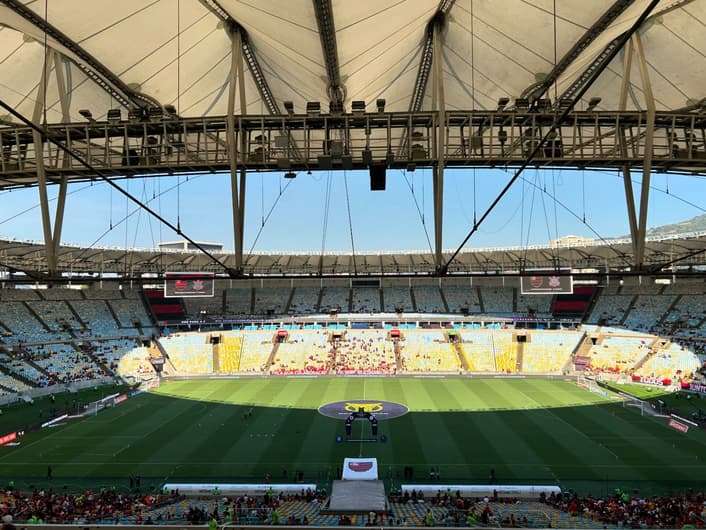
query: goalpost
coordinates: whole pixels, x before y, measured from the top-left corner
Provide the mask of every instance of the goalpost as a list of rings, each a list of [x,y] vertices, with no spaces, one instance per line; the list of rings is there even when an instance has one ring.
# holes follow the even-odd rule
[[[581,375],[577,377],[577,385],[593,393],[595,393],[605,397],[608,396],[607,391],[600,386],[594,379],[586,376]]]

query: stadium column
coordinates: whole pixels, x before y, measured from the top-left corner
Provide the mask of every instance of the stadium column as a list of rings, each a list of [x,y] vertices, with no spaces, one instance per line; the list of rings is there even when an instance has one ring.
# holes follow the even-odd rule
[[[238,28],[233,26],[230,33],[231,37],[231,63],[229,83],[227,117],[227,141],[231,181],[232,206],[235,256],[235,269],[240,274],[243,270],[244,207],[245,203],[246,173],[245,167],[246,145],[245,132],[241,129],[239,130],[240,150],[237,144],[235,130],[235,104],[236,82],[240,98],[240,115],[246,114],[246,107],[244,73],[242,51],[242,36]],[[241,168],[238,169],[238,155],[241,155]]]
[[[637,221],[634,194],[632,184],[630,166],[627,164],[623,166],[623,177],[625,190],[626,202],[632,245],[633,256],[637,256],[637,242],[638,238]],[[626,108],[628,91],[630,84],[630,80],[633,51],[632,39],[626,43],[626,48],[624,58],[623,79],[621,89],[619,104],[619,110],[623,112]],[[627,159],[628,150],[625,131],[622,127],[619,133],[619,139],[623,158]]]
[[[35,152],[37,182],[45,245],[45,253],[48,271],[51,276],[55,275],[57,271],[55,247],[52,232],[46,182],[46,174],[44,162],[44,143],[41,135],[37,130],[33,130],[33,140]],[[42,124],[43,113],[45,109],[47,84],[53,51],[48,50],[45,56],[32,118],[33,122],[38,125]]]
[[[442,27],[441,23],[436,23],[433,28],[433,58],[434,72],[432,102],[434,110],[438,110],[437,127],[437,134],[435,146],[436,163],[433,167],[433,193],[435,240],[435,269],[437,273],[441,272],[443,264],[442,251],[443,207],[443,184],[445,153],[446,122],[445,115],[445,101],[441,47]]]
[[[640,199],[640,210],[638,230],[637,253],[635,259],[635,264],[638,270],[642,268],[644,256],[648,207],[651,171],[653,152],[653,145],[656,110],[648,69],[639,31],[632,34],[632,39],[637,56],[638,63],[647,113],[645,127],[645,136],[642,185]]]
[[[51,54],[53,57],[56,80],[63,123],[70,123],[70,119],[67,87],[64,74],[61,56],[52,49]],[[54,225],[53,237],[54,255],[58,256],[58,248],[60,243],[67,190],[67,183],[68,179],[65,173],[61,177],[59,184],[59,192],[57,198],[57,202]],[[70,158],[67,153],[62,153],[62,166],[67,169],[70,165]]]

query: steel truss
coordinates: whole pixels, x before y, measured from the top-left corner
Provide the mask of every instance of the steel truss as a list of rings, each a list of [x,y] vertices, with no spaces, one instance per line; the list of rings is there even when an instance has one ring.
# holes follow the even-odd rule
[[[234,128],[237,168],[249,170],[291,170],[366,169],[372,162],[384,162],[391,168],[409,169],[436,166],[440,163],[447,167],[513,167],[522,163],[552,125],[555,116],[552,112],[447,111],[443,125],[439,123],[439,112],[413,112],[329,115],[234,116]],[[109,177],[226,171],[230,170],[228,150],[227,119],[222,117],[160,119],[153,121],[92,122],[48,125],[46,131],[50,139],[63,143],[73,152]],[[531,163],[539,167],[606,168],[643,167],[648,143],[648,112],[581,112],[570,113],[551,140]],[[73,181],[89,180],[95,177],[80,161],[65,157],[48,138],[35,146],[32,129],[28,127],[11,127],[0,130],[0,188],[12,188],[37,184],[37,166],[42,164],[49,183],[64,176]],[[702,172],[706,167],[706,115],[656,112],[651,154],[653,170],[673,172]],[[411,138],[409,147],[396,154],[391,150],[405,133]],[[445,139],[442,150],[438,150],[440,136]]]

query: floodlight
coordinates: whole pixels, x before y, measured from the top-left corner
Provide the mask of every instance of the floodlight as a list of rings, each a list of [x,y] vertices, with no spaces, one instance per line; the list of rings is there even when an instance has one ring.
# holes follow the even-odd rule
[[[91,111],[87,109],[81,109],[78,113],[89,121],[95,121],[94,119]]]
[[[594,110],[596,106],[600,104],[602,99],[599,97],[593,97],[591,98],[590,98],[588,106],[586,110],[588,111],[592,111]]]
[[[172,117],[176,117],[177,113],[176,108],[171,104],[166,104],[164,108],[167,113]]]
[[[321,106],[320,102],[316,101],[318,102],[307,102],[306,107],[306,109],[307,115],[311,116],[315,116],[320,114],[321,110]]]
[[[284,101],[283,105],[286,111],[290,116],[294,114],[294,106],[292,101]]]
[[[163,112],[161,107],[155,107],[150,107],[148,110],[148,115],[150,120],[161,120],[163,116]]]
[[[115,109],[109,109],[107,113],[107,120],[114,123],[120,121],[122,117],[121,114],[121,109],[117,108]]]
[[[357,100],[351,102],[351,110],[353,114],[361,114],[365,113],[366,108],[366,104],[365,101]]]
[[[376,100],[377,111],[380,113],[384,112],[385,108],[386,100],[381,98]]]
[[[515,108],[519,110],[528,110],[529,108],[529,102],[528,98],[516,98],[515,101]]]
[[[502,97],[498,99],[497,106],[497,111],[501,111],[506,107],[509,102],[509,98],[507,97]]]

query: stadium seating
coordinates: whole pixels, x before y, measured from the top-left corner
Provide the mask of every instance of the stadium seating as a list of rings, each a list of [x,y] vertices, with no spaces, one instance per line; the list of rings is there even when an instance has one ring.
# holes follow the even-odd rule
[[[380,289],[368,287],[354,287],[352,290],[352,312],[357,313],[378,313],[381,311],[380,302]]]
[[[530,337],[530,342],[524,343],[523,352],[522,371],[526,373],[555,373],[561,371],[570,358],[573,351],[582,337],[582,333],[570,332],[544,331],[533,331]]]
[[[109,302],[119,321],[121,326],[126,328],[135,327],[135,322],[139,322],[140,326],[144,327],[148,327],[152,326],[150,319],[146,312],[144,305],[139,298],[128,298],[111,300]]]
[[[120,357],[118,368],[118,372],[121,376],[126,377],[133,378],[138,380],[146,378],[150,378],[154,376],[155,372],[153,367],[149,360],[150,356],[148,349],[144,347],[137,347],[132,349]]]
[[[380,330],[348,330],[343,339],[338,342],[334,366],[334,371],[339,374],[354,373],[394,373],[396,368],[394,344],[386,339],[387,332]]]
[[[39,300],[41,299],[39,295],[36,290],[30,289],[0,289],[0,301],[16,301]]]
[[[349,310],[349,303],[350,289],[346,287],[326,287],[322,289],[322,294],[320,311],[327,312],[332,309],[337,309],[341,312],[347,313]]]
[[[650,338],[642,337],[606,336],[600,344],[593,345],[589,351],[589,368],[595,372],[604,372],[625,373],[629,372],[636,363],[648,354],[648,350],[646,341]]]
[[[293,294],[291,304],[289,309],[298,315],[304,315],[311,314],[316,312],[321,289],[317,287],[296,287]]]
[[[442,300],[440,290],[438,286],[418,286],[413,289],[417,309],[419,312],[430,313],[447,313],[447,311]]]
[[[522,295],[518,288],[517,292],[516,309],[517,313],[523,314],[528,313],[533,313],[540,317],[547,317],[551,315],[551,305],[553,296],[551,295],[534,294],[528,295]]]
[[[182,374],[209,374],[213,373],[213,354],[212,345],[206,341],[207,335],[200,333],[186,333],[166,336],[159,339],[159,341],[169,356],[169,360],[176,370]]]
[[[656,295],[644,295],[639,295],[624,321],[623,326],[632,330],[649,332],[655,325],[665,314],[674,301],[674,296]]]
[[[328,341],[328,333],[324,331],[294,331],[289,334],[286,341],[278,345],[276,354],[269,369],[269,373],[283,374],[328,373],[331,363],[331,346]]]
[[[243,342],[243,338],[242,334],[234,334],[230,333],[221,335],[218,347],[219,359],[218,372],[223,373],[236,373],[239,371],[240,357],[242,352]]]
[[[238,287],[234,288],[226,289],[225,294],[225,306],[226,314],[234,316],[243,315],[248,315],[252,314],[252,289],[249,287]]]
[[[635,371],[635,375],[659,379],[669,379],[675,381],[682,379],[691,379],[694,373],[701,365],[701,363],[695,354],[690,350],[686,349],[675,343],[671,343],[667,349],[656,352],[647,359],[644,364]]]
[[[275,315],[280,315],[285,313],[288,300],[291,293],[291,289],[275,288],[255,288],[255,306],[254,308],[255,314],[264,315],[271,313]]]
[[[588,320],[589,323],[598,324],[602,319],[609,325],[619,325],[622,321],[634,295],[607,295],[604,293],[599,298],[594,307]]]
[[[28,356],[36,365],[49,374],[53,381],[61,383],[68,383],[85,380],[96,379],[108,375],[84,353],[76,351],[70,344],[44,344],[46,345],[26,346],[24,350]]]
[[[79,300],[73,301],[70,303],[81,319],[88,327],[79,331],[79,336],[92,337],[116,337],[123,334],[119,328],[105,300]]]
[[[484,313],[500,317],[513,315],[513,303],[514,289],[507,287],[480,287],[480,296],[482,300]]]
[[[461,368],[460,359],[453,346],[446,339],[443,332],[439,331],[406,331],[404,337],[404,341],[400,342],[400,359],[404,371],[409,372],[458,372]]]
[[[461,341],[459,344],[460,350],[470,371],[477,372],[494,372],[498,371],[495,360],[493,341],[493,336],[491,332],[486,330],[463,330],[460,334]]]
[[[453,313],[462,313],[465,307],[469,312],[477,314],[481,312],[480,303],[478,296],[477,287],[470,286],[445,286],[443,290],[449,309]]]
[[[246,333],[243,337],[242,351],[238,367],[239,373],[261,373],[265,371],[267,362],[272,352],[274,331],[265,330],[263,331],[254,331]],[[224,333],[224,337],[229,335],[236,332]]]
[[[45,329],[34,316],[23,302],[14,301],[0,304],[0,321],[14,333],[13,342],[37,342],[67,340],[71,338],[69,334],[65,332],[52,332]]]
[[[383,289],[384,305],[385,312],[393,313],[400,309],[404,312],[411,312],[413,309],[412,301],[409,287],[397,286],[390,286]]]

